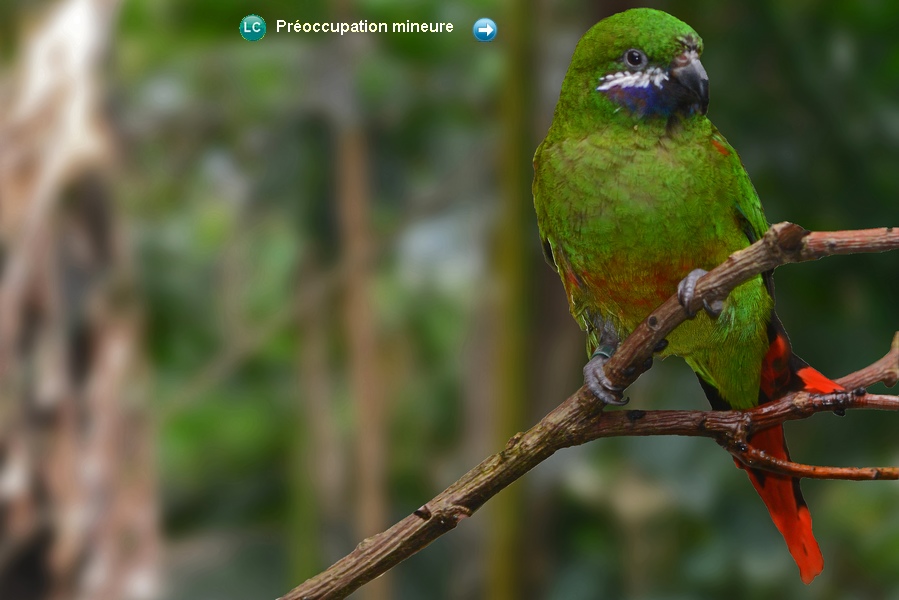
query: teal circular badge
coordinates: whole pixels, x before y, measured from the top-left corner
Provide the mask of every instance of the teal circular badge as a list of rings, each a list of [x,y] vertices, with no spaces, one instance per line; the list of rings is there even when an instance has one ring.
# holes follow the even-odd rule
[[[240,24],[240,33],[243,38],[248,41],[257,41],[263,38],[266,32],[266,26],[265,22],[260,16],[253,14],[243,18]]]

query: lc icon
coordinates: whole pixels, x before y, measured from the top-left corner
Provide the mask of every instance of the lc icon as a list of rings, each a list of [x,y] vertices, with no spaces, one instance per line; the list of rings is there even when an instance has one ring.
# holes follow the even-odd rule
[[[266,25],[264,20],[260,16],[253,14],[255,15],[248,15],[241,20],[240,27],[240,33],[243,38],[248,41],[257,41],[263,38],[266,32]]]

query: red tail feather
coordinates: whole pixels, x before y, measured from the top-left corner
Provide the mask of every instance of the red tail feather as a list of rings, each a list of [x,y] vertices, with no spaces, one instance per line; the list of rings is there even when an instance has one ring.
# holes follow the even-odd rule
[[[776,527],[784,537],[790,552],[798,566],[803,583],[809,584],[823,569],[823,557],[812,532],[811,517],[800,490],[799,479],[781,477],[762,471],[747,468],[737,461],[738,466],[746,470],[754,487],[764,502]],[[776,316],[772,314],[770,337],[771,342],[761,368],[761,401],[769,401],[780,397],[789,391],[802,390],[818,393],[830,393],[844,389],[793,355],[788,338]],[[753,446],[776,458],[790,460],[782,427],[778,426],[758,433],[749,440]]]
[[[816,370],[809,366],[805,365],[797,369],[795,374],[798,376],[802,383],[801,389],[808,392],[823,394],[827,394],[840,391],[845,391],[844,387],[831,380]]]
[[[762,471],[746,468],[737,461],[738,466],[745,469],[753,485],[765,504],[775,525],[784,538],[791,554],[799,568],[802,581],[808,585],[823,569],[823,557],[812,531],[810,512],[801,494],[798,479],[780,477]],[[782,428],[778,426],[760,432],[751,439],[752,445],[774,457],[782,459],[789,459]]]

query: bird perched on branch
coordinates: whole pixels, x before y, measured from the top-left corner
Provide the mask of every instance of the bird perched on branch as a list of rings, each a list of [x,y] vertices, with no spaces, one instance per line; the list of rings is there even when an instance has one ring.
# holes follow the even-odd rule
[[[534,199],[545,257],[560,275],[573,316],[587,333],[590,358],[584,369],[585,384],[603,403],[622,404],[621,391],[610,384],[602,369],[620,342],[654,309],[676,291],[683,306],[690,306],[698,278],[736,251],[759,239],[768,227],[759,198],[735,150],[706,117],[709,98],[708,76],[700,60],[702,40],[691,27],[662,11],[636,8],[607,18],[590,29],[579,42],[566,75],[549,132],[535,154]],[[824,394],[843,389],[794,356],[786,334],[774,311],[771,272],[740,284],[725,300],[706,303],[704,310],[672,332],[662,355],[681,355],[696,373],[713,409],[746,409],[801,389]],[[797,480],[744,467],[799,567],[802,580],[808,584],[823,569],[823,559],[811,527],[811,518]],[[756,434],[749,443],[775,457],[789,458],[782,428],[778,426]]]

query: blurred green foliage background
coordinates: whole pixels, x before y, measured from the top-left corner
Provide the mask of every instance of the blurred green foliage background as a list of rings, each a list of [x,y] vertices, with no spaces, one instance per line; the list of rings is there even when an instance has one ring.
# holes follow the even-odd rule
[[[577,389],[584,357],[582,336],[567,312],[562,287],[540,256],[530,193],[531,157],[548,125],[567,63],[578,39],[597,19],[633,6],[630,2],[453,0],[233,1],[128,0],[124,3],[108,67],[109,107],[124,149],[116,190],[136,245],[154,383],[152,403],[158,417],[160,482],[167,539],[167,599],[277,597],[352,549],[358,541],[409,513]],[[827,565],[823,575],[807,589],[744,474],[710,440],[617,438],[560,453],[455,530],[354,598],[547,598],[899,599],[899,487],[892,483],[807,482],[804,486]],[[899,225],[899,3],[883,0],[817,2],[674,0],[649,3],[687,21],[703,36],[712,97],[709,116],[740,152],[772,221],[790,220],[813,230]],[[778,309],[800,356],[836,377],[881,357],[899,326],[899,254],[834,258],[777,271]],[[787,428],[794,458],[839,465],[899,463],[896,417],[854,412],[842,420],[827,414]],[[696,380],[680,360],[660,362],[629,391],[634,408],[706,407]],[[278,18],[306,21],[439,21],[455,23],[451,34],[276,34]],[[268,35],[256,44],[240,39],[237,23],[251,12],[268,21]],[[484,45],[473,40],[470,24],[484,15],[498,22],[497,41]]]

